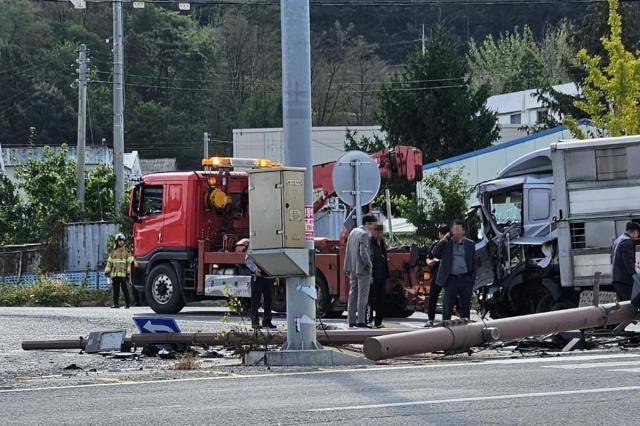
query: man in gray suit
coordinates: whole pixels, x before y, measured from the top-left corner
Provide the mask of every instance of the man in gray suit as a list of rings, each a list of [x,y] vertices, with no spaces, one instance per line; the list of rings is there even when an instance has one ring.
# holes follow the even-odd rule
[[[476,272],[475,253],[475,246],[474,242],[466,238],[466,226],[464,221],[456,220],[453,224],[451,231],[445,235],[433,250],[433,257],[440,259],[440,263],[436,280],[436,284],[444,289],[443,321],[450,320],[453,309],[458,300],[461,318],[470,319],[470,307]]]
[[[363,218],[363,225],[352,230],[348,238],[345,250],[345,256],[344,269],[350,279],[350,289],[348,301],[348,321],[349,327],[353,327],[366,328],[366,309],[368,302],[372,270],[372,263],[370,247],[371,234],[375,227],[377,220],[375,216],[366,214]]]

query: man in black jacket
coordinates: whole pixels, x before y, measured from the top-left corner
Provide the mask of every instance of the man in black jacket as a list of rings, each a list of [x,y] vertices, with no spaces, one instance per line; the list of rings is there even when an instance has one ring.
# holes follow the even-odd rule
[[[439,259],[435,258],[433,251],[441,239],[443,239],[450,229],[450,226],[440,226],[438,230],[438,237],[431,245],[427,258],[427,265],[431,267],[431,277],[429,291],[429,296],[427,310],[428,320],[424,327],[433,327],[435,319],[437,304],[442,288],[436,282],[439,266]]]
[[[436,246],[433,251],[434,258],[440,259],[440,264],[436,280],[436,284],[444,289],[443,321],[450,320],[455,303],[459,303],[461,318],[470,319],[470,312],[471,300],[475,279],[476,270],[475,263],[475,246],[474,242],[466,238],[466,226],[464,221],[456,220],[453,224],[451,231],[444,236]]]
[[[384,305],[385,303],[387,279],[389,278],[389,270],[386,246],[384,240],[384,229],[383,225],[376,225],[371,240],[371,253],[373,269],[372,270],[372,285],[371,289],[374,296],[373,310],[375,311],[375,319],[374,326],[377,328],[383,328]]]
[[[611,257],[612,265],[612,283],[619,301],[627,301],[631,299],[633,284],[633,276],[636,272],[635,265],[636,265],[635,246],[634,242],[640,235],[640,224],[633,222],[626,223],[626,232],[616,239],[613,244]]]

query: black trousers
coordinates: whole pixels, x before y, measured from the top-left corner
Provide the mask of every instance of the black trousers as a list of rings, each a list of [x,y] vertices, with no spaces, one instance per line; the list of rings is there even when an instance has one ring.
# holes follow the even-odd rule
[[[374,279],[372,285],[373,297],[374,295],[373,309],[375,312],[375,318],[374,322],[376,326],[382,325],[383,320],[385,307],[386,289],[386,279],[378,280]]]
[[[630,301],[631,297],[633,285],[621,282],[615,281],[612,283],[617,296],[619,302],[626,301]]]
[[[470,315],[471,300],[473,289],[473,282],[470,275],[464,275],[462,276],[449,276],[444,289],[443,321],[450,320],[451,318],[454,306],[458,303],[461,317],[469,319]]]
[[[251,319],[253,324],[259,323],[259,311],[258,313],[261,297],[263,300],[263,305],[264,313],[263,324],[271,322],[272,318],[273,281],[273,279],[262,277],[254,277],[251,284]]]
[[[112,280],[113,304],[117,307],[119,305],[120,293],[121,288],[125,303],[126,306],[130,306],[130,295],[128,289],[127,282],[127,278],[123,277],[113,277]]]
[[[428,319],[433,322],[435,319],[436,312],[438,299],[443,288],[436,284],[434,279],[430,284],[428,305],[427,309]]]

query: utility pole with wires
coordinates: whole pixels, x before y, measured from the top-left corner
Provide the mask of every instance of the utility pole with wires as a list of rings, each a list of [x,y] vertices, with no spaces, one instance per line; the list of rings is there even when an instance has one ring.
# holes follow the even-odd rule
[[[124,94],[124,83],[123,64],[124,60],[123,47],[123,27],[122,0],[114,0],[113,3],[113,150],[115,182],[114,194],[116,211],[119,210],[124,200]]]
[[[210,137],[208,132],[204,132],[203,145],[204,143],[204,157],[205,159],[209,158],[209,149]]]
[[[85,190],[85,170],[86,156],[85,152],[86,142],[86,125],[88,70],[87,48],[85,44],[81,44],[79,48],[78,68],[77,71],[79,76],[77,81],[79,93],[78,102],[77,145],[76,151],[77,165],[76,173],[77,187],[77,196],[82,210],[84,210]]]

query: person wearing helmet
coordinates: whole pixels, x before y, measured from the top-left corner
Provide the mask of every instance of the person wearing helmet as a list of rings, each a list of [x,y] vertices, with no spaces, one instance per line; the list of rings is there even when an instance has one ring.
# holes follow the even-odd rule
[[[107,262],[105,269],[105,275],[111,278],[112,282],[113,300],[112,308],[119,308],[120,289],[122,289],[125,303],[125,309],[130,308],[130,297],[127,285],[131,274],[131,265],[134,259],[125,245],[126,239],[122,233],[118,233],[115,238],[116,240],[116,246],[109,256]]]

